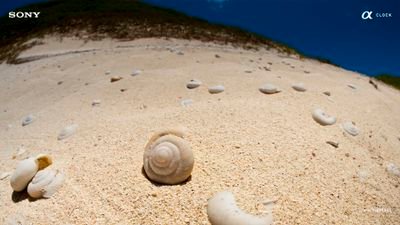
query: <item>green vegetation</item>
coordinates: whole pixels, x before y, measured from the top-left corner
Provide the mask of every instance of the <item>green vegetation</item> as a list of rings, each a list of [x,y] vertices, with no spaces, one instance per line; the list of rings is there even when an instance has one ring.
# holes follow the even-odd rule
[[[383,82],[396,88],[400,90],[400,77],[392,76],[394,75],[385,74],[382,74],[375,76],[375,78]]]
[[[11,19],[6,16],[0,18],[0,62],[19,63],[17,57],[22,51],[40,43],[39,41],[27,42],[34,38],[40,38],[52,33],[61,37],[76,36],[86,40],[96,40],[109,37],[120,40],[131,40],[139,38],[148,38],[152,37],[197,40],[222,44],[230,44],[248,49],[269,48],[275,48],[281,52],[299,55],[294,49],[252,33],[246,32],[238,28],[212,24],[200,19],[194,18],[172,10],[164,9],[133,0],[55,0],[19,8],[13,11],[41,11],[39,19]]]

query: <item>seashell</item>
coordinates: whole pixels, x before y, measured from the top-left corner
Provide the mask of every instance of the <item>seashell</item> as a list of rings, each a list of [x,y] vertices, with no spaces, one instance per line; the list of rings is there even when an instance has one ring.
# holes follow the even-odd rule
[[[144,166],[144,170],[149,179],[156,182],[164,184],[178,184],[188,179],[191,174],[194,164],[194,158],[193,153],[188,142],[183,139],[184,131],[180,130],[166,130],[154,134],[145,147],[143,159]]]
[[[322,93],[326,95],[328,96],[331,96],[331,93],[329,91],[326,91]]]
[[[237,205],[234,197],[231,192],[224,191],[218,193],[208,200],[208,204],[207,209],[208,218],[212,225],[233,225],[231,224],[238,225],[269,225],[273,223],[272,215],[271,214],[265,217],[260,217],[249,214],[241,210]]]
[[[315,109],[312,114],[313,119],[318,123],[321,125],[325,126],[326,125],[332,125],[336,122],[336,118],[327,114],[321,109]]]
[[[353,136],[357,136],[359,134],[359,130],[353,123],[348,121],[349,122],[344,122],[341,126],[343,129],[344,130],[348,133]]]
[[[133,70],[131,74],[131,76],[136,76],[142,73],[142,71],[140,70]]]
[[[110,82],[115,82],[120,80],[123,79],[122,77],[118,76],[114,76],[110,78]]]
[[[33,122],[34,122],[35,119],[33,115],[29,114],[31,115],[26,116],[22,121],[22,126],[25,126],[31,124]]]
[[[181,101],[181,105],[184,106],[188,106],[192,104],[193,104],[193,100],[191,99],[185,99]]]
[[[263,86],[259,88],[259,91],[265,94],[272,94],[280,92],[281,90],[274,85],[270,84],[267,84],[263,85]]]
[[[296,83],[298,84],[293,84],[292,87],[294,90],[301,92],[305,92],[307,90],[304,85],[303,83]]]
[[[47,167],[52,164],[52,160],[50,156],[42,154],[40,154],[40,155],[23,160],[19,162],[15,170],[11,176],[10,179],[10,183],[13,190],[18,192],[24,190],[28,184],[38,171],[43,169]]]
[[[194,79],[192,80],[191,80],[187,83],[186,87],[189,89],[193,89],[199,87],[202,83],[201,81]]]
[[[225,90],[224,86],[220,85],[215,85],[217,86],[212,86],[208,88],[209,93],[212,94],[217,94],[223,92]]]
[[[67,138],[71,136],[75,133],[77,128],[78,128],[78,125],[76,124],[71,124],[73,125],[66,126],[66,127],[62,129],[57,138],[58,140],[62,140]]]
[[[347,86],[353,89],[357,89],[357,87],[355,85],[351,84],[347,84]]]
[[[392,174],[400,177],[400,171],[399,167],[397,167],[394,163],[391,163],[387,164],[386,170],[390,173]]]
[[[101,104],[101,100],[95,99],[97,100],[93,100],[92,105],[93,106],[99,106]]]
[[[338,142],[330,141],[326,141],[326,143],[334,147],[334,148],[338,148],[339,147],[339,143]]]
[[[46,169],[40,171],[36,173],[32,180],[29,184],[27,190],[28,194],[33,198],[42,198],[40,197],[48,198],[52,196],[61,186],[63,183],[64,179],[64,175],[62,174],[57,170]]]

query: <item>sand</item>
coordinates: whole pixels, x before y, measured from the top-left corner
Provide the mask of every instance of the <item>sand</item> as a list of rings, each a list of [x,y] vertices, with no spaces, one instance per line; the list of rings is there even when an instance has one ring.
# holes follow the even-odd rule
[[[147,39],[125,42],[109,40],[85,42],[74,39],[60,39],[47,37],[43,44],[25,52],[20,56],[37,60],[17,65],[0,64],[0,173],[13,171],[18,161],[27,156],[45,153],[53,156],[53,168],[59,169],[67,176],[63,187],[50,199],[31,200],[24,195],[13,194],[8,177],[0,181],[0,222],[20,220],[32,224],[209,224],[206,212],[207,200],[220,191],[232,191],[241,209],[257,215],[265,215],[268,211],[263,202],[277,200],[272,210],[275,224],[400,224],[400,177],[389,173],[385,167],[390,163],[400,166],[400,92],[378,81],[378,91],[369,82],[368,77],[330,65],[280,54],[273,50],[247,50],[194,41]],[[182,125],[190,129],[187,138],[195,154],[195,165],[190,182],[181,185],[169,186],[153,185],[142,173],[142,157],[145,144],[155,131]],[[330,126],[321,126],[312,119],[311,112],[318,107],[337,118],[337,122]],[[354,137],[343,131],[340,124],[352,120],[360,130],[360,134]],[[74,134],[64,140],[56,140],[60,130],[71,124],[79,125]],[[279,87],[283,91],[272,95],[262,94],[257,88],[268,82]],[[207,86],[224,85],[225,91],[218,94],[208,94]],[[201,87],[189,90],[185,86],[192,78],[202,81]],[[308,91],[298,93],[290,86],[295,83],[304,83]],[[22,119],[31,114],[36,118],[31,124],[22,127]],[[192,99],[191,105],[181,106],[181,100]],[[328,145],[327,140],[339,143],[338,149]],[[121,80],[111,83],[112,76],[122,76]],[[134,70],[141,70],[140,75],[130,76]],[[101,103],[93,107],[93,100]],[[328,90],[331,96],[323,95]]]

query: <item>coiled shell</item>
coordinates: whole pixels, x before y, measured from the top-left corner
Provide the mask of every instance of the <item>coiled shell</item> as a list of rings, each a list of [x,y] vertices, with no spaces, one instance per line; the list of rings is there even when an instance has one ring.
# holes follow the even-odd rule
[[[224,191],[218,193],[208,200],[208,204],[207,209],[208,218],[212,225],[269,225],[273,223],[272,215],[271,214],[265,217],[260,217],[249,214],[242,211],[237,205],[234,197],[231,192]]]
[[[143,160],[144,164],[144,170],[149,179],[156,182],[164,184],[178,184],[188,179],[191,174],[194,164],[194,156],[188,142],[183,139],[183,131],[177,130],[167,130],[154,134],[145,147]]]
[[[32,180],[29,184],[27,190],[28,194],[33,198],[42,198],[40,197],[48,198],[52,196],[61,186],[62,185],[64,180],[64,176],[57,170],[46,169],[40,171],[36,173]]]
[[[353,123],[348,121],[349,122],[344,122],[342,125],[343,130],[344,130],[348,133],[353,136],[357,136],[359,134],[359,130]]]
[[[272,94],[277,93],[281,91],[279,88],[274,85],[270,84],[266,84],[262,86],[259,89],[259,91],[265,94]]]
[[[24,190],[27,186],[28,184],[38,171],[43,169],[47,167],[52,164],[52,160],[50,156],[46,155],[38,155],[37,157],[33,157],[20,161],[17,166],[10,178],[10,184],[13,190],[17,192]]]
[[[325,126],[326,125],[332,125],[336,122],[336,118],[327,114],[321,109],[315,109],[312,114],[313,119],[318,123],[321,125]]]

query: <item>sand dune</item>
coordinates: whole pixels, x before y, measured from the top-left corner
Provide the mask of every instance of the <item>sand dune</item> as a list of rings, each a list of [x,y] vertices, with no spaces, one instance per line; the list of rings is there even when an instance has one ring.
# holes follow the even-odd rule
[[[73,39],[60,40],[48,37],[42,44],[23,53],[20,57],[28,62],[17,65],[0,64],[0,173],[12,172],[20,159],[41,153],[52,154],[55,167],[65,173],[65,184],[52,198],[33,201],[23,195],[13,194],[8,177],[0,180],[0,223],[19,220],[32,224],[209,224],[207,217],[207,201],[217,192],[227,190],[233,193],[240,208],[255,215],[264,215],[271,210],[263,202],[274,200],[272,212],[275,224],[400,224],[400,177],[387,171],[387,165],[400,165],[400,92],[377,81],[379,91],[373,87],[366,76],[312,60],[304,60],[279,54],[273,50],[247,50],[201,42],[178,40],[144,39],[128,42],[118,42],[111,40],[84,42]],[[184,125],[190,131],[186,138],[194,151],[195,163],[191,180],[182,185],[158,186],[150,182],[142,173],[144,145],[156,130]],[[338,119],[334,125],[322,126],[313,120],[312,113],[318,107]],[[63,128],[73,124],[78,125],[73,135],[61,140],[56,139]],[[356,137],[342,130],[341,124],[353,121],[360,132]],[[257,89],[267,83],[280,87],[281,93],[263,94]],[[208,87],[224,85],[224,92],[210,95]],[[189,90],[185,85],[193,79],[201,81],[201,86]],[[301,93],[293,89],[292,84],[303,83],[307,90]],[[23,119],[31,114],[35,119],[29,124],[22,127]],[[110,82],[112,76],[121,76],[121,80]],[[184,107],[181,102],[186,99],[193,100]],[[338,143],[338,148],[331,146],[327,141]],[[134,77],[130,75],[137,70],[142,71]]]

